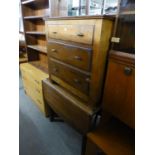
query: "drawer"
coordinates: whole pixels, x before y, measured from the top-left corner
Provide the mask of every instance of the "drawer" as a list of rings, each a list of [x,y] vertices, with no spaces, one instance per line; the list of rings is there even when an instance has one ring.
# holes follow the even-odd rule
[[[37,87],[41,92],[42,88],[42,81],[35,78],[30,74],[24,74],[26,75],[22,75],[22,79],[24,84],[24,86],[27,85],[33,86],[32,85],[35,87]]]
[[[81,48],[77,46],[69,45],[61,43],[53,42],[52,42],[48,44],[48,53],[49,57],[52,57],[62,61],[68,64],[70,64],[81,69],[89,71],[90,69],[91,59],[92,49],[90,48]]]
[[[65,64],[57,61],[53,59],[49,59],[49,69],[50,77],[51,79],[53,74],[54,75],[59,78],[61,79],[75,88],[86,94],[88,94],[89,90],[89,80],[90,76],[88,76],[88,74],[83,73],[85,72],[79,72],[81,71],[77,70],[71,66]]]
[[[38,79],[40,82],[41,85],[41,80],[47,78],[48,78],[48,74],[47,74],[42,71],[38,69],[32,65],[28,63],[23,63],[25,64],[21,64],[20,67],[22,74],[23,75],[29,75],[29,73],[31,77],[35,79]]]
[[[30,82],[29,85],[26,83],[26,87],[25,88],[27,95],[31,97],[33,101],[37,104],[39,108],[43,111],[44,107],[44,103],[43,98],[42,91],[38,88],[33,85],[30,85]]]
[[[24,83],[27,89],[33,90],[32,91],[34,95],[35,93],[35,96],[39,96],[37,97],[42,98],[42,89],[39,89],[41,88],[37,86],[33,83],[28,81],[24,81]]]
[[[43,91],[44,97],[46,101],[54,111],[55,112],[61,117],[78,130],[83,133],[85,133],[90,129],[91,125],[92,118],[93,114],[92,110],[86,106],[79,100],[78,100],[74,97],[68,93],[63,89],[55,84],[52,84],[49,80],[45,79],[47,80],[43,80]]]
[[[90,44],[88,45],[92,44],[93,40],[94,26],[95,25],[73,25],[65,24],[67,25],[63,24],[62,25],[60,24],[50,24],[48,25],[47,26],[48,32],[48,36],[49,40],[51,38],[63,40],[76,42],[86,44]]]

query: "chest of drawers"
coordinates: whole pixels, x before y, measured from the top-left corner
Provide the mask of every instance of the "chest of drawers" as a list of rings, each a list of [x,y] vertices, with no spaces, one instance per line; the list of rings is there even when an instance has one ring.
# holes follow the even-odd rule
[[[32,98],[32,99],[43,113],[46,116],[48,116],[48,109],[45,104],[43,99],[42,88],[42,80],[48,78],[48,74],[44,73],[35,67],[28,63],[23,63],[25,64],[21,64],[20,67],[21,72],[22,76],[23,83],[26,94]]]
[[[106,58],[110,40],[111,32],[112,32],[113,20],[111,17],[105,16],[94,16],[90,17],[89,16],[85,17],[72,17],[50,18],[46,19],[45,23],[46,31],[46,35],[48,43],[48,55],[49,75],[49,79],[53,82],[58,84],[62,88],[68,91],[68,92],[76,97],[84,104],[90,108],[95,109],[99,103],[101,98],[103,83],[103,79],[105,71]]]

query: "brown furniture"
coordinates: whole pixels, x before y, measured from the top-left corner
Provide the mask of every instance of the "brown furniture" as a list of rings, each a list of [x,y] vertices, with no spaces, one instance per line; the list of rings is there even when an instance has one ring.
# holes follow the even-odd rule
[[[19,41],[19,64],[22,63],[27,62],[28,59],[27,58],[26,45],[24,38],[24,33],[23,32],[19,32],[19,38],[20,36]]]
[[[25,41],[19,41],[19,64],[22,63],[27,62],[27,58],[26,47]]]
[[[47,62],[47,50],[46,46],[45,27],[45,23],[43,19],[45,16],[49,16],[49,4],[48,0],[23,0],[21,1],[22,15],[23,19],[24,31],[26,43],[26,47],[28,58],[28,62],[32,61],[35,63],[31,63],[37,67],[40,66],[39,68],[45,67],[46,65],[46,72],[48,67]]]
[[[112,37],[112,50],[121,51],[127,53],[129,53],[134,54],[135,52],[135,0],[119,0],[118,13],[117,12],[116,17],[114,29]]]
[[[46,42],[45,27],[45,23],[43,18],[46,16],[49,16],[49,1],[47,0],[21,0],[21,4],[23,21],[25,40],[25,44],[27,55],[28,61],[29,62],[25,64],[21,64],[20,69],[21,67],[22,79],[24,84],[24,88],[27,95],[31,97],[32,99],[43,113],[46,116],[50,115],[43,100],[42,87],[42,80],[48,78],[48,73],[47,52]]]
[[[112,29],[113,22],[113,18],[105,16],[97,16],[91,17],[70,17],[50,18],[46,19],[46,32],[48,43],[48,59],[49,77],[49,81],[43,81],[43,85],[44,97],[47,102],[53,110],[65,120],[66,120],[83,134],[87,133],[91,128],[93,116],[98,110],[102,92],[103,83],[103,79],[105,71],[106,58]]]
[[[123,124],[117,120],[113,118],[109,120],[110,121],[102,126],[99,126],[96,130],[91,132],[87,134],[87,139],[86,150],[85,155],[133,155],[135,154],[135,150],[134,145],[135,145],[134,132],[132,129]]]
[[[111,51],[109,61],[104,90],[104,94],[103,99],[104,109],[122,121],[128,125],[133,128],[135,127],[135,62],[135,58],[133,54],[123,53],[121,52]]]
[[[43,92],[45,100],[59,116],[69,123],[72,126],[80,132],[82,133],[86,133],[91,128],[92,124],[93,112],[91,108],[87,107],[84,103],[80,101],[74,96],[73,96],[68,92],[59,86],[50,82],[49,79],[45,79],[44,81],[43,79]]]
[[[135,80],[135,55],[134,57],[135,49],[135,26],[134,28],[135,20],[135,10],[134,12],[135,0],[119,0],[118,12],[115,20],[113,33],[111,41],[112,42],[111,47],[110,55],[109,56],[107,70],[105,83],[103,96],[102,111],[102,116],[101,121],[99,126],[96,130],[91,132],[87,134],[87,139],[86,150],[85,155],[130,155],[135,155],[135,129],[134,131],[135,125]]]
[[[135,130],[134,132],[135,124],[135,107],[134,94],[135,96],[134,90],[135,76],[134,61],[135,59],[133,54],[131,54],[115,51],[110,51],[109,61],[108,64],[106,77],[103,97],[102,110],[102,116],[101,121],[99,126],[96,130],[91,132],[87,134],[87,139],[86,150],[85,155],[105,155],[103,154],[112,155],[118,154],[121,155],[134,155],[134,138]]]
[[[49,74],[49,78],[53,83],[53,81],[59,84],[59,86],[69,91],[73,95],[77,96],[81,100],[89,107],[95,108],[99,102],[101,97],[103,83],[103,79],[105,71],[105,66],[107,53],[109,45],[109,40],[111,35],[112,27],[112,18],[105,16],[95,16],[93,17],[87,16],[83,17],[74,17],[52,18],[46,19],[46,33],[48,41],[48,54]]]
[[[42,86],[42,80],[47,78],[48,76],[48,74],[43,72],[35,67],[29,63],[24,63],[20,65],[20,69],[22,74],[22,78],[25,92],[27,95],[31,97],[34,102],[40,110],[45,116],[48,116],[49,114],[49,109],[47,105],[45,103],[43,99]]]

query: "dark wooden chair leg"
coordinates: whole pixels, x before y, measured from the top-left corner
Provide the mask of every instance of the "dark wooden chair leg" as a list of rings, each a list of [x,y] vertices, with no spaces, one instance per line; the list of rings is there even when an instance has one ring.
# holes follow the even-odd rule
[[[64,122],[64,120],[59,117],[51,108],[50,110],[50,114],[49,118],[50,122]]]
[[[87,137],[88,136],[84,135],[82,137],[82,142],[81,155],[85,155],[86,147]]]

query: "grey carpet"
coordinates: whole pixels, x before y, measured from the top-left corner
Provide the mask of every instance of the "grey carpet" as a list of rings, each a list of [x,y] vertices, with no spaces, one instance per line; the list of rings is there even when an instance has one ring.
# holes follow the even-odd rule
[[[29,97],[25,95],[21,78],[19,78],[19,138],[20,136],[19,141],[20,142],[19,147],[19,154],[22,155],[80,155],[81,149],[81,143],[82,139],[81,135],[65,123],[63,122],[50,122],[49,119],[44,117],[37,107]]]

